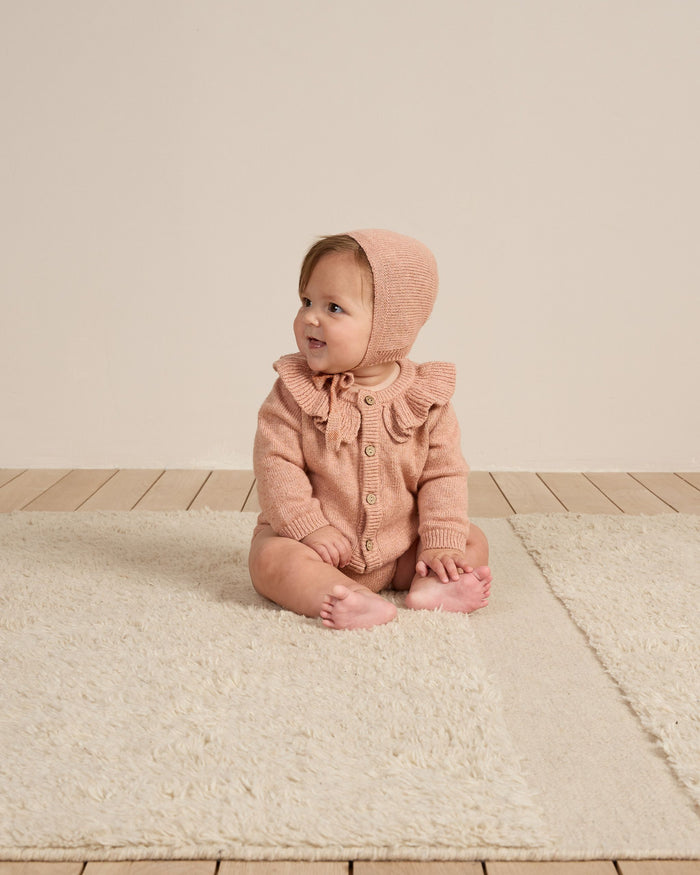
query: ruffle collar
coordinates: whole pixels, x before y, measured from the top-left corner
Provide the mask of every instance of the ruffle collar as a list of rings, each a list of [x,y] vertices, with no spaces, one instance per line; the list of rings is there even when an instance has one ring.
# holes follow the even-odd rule
[[[303,411],[312,418],[316,427],[325,434],[328,447],[337,453],[343,443],[350,443],[356,439],[362,423],[358,396],[373,395],[377,406],[381,408],[384,425],[393,439],[401,443],[407,441],[414,430],[425,423],[432,408],[448,403],[454,392],[456,381],[456,369],[453,364],[444,362],[430,362],[418,365],[405,358],[399,362],[400,374],[389,387],[375,392],[356,386],[352,372],[330,375],[313,373],[300,353],[283,356],[273,365],[283,384]]]

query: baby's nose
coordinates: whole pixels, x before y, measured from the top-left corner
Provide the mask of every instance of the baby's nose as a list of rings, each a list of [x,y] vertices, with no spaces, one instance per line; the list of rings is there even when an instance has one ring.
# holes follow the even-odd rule
[[[310,307],[304,310],[304,319],[307,324],[318,326],[319,322],[318,317],[313,308]]]

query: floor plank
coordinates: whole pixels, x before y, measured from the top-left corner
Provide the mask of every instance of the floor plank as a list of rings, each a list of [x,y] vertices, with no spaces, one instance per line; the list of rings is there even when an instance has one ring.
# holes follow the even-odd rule
[[[79,511],[124,511],[131,510],[154,484],[164,472],[160,470],[134,469],[130,470],[120,470],[86,501],[80,506]]]
[[[76,469],[71,471],[58,482],[29,504],[24,509],[30,511],[74,511],[79,507],[116,473],[114,469]]]
[[[469,472],[469,515],[474,518],[499,518],[510,517],[513,513],[513,509],[507,502],[492,476],[487,472]]]
[[[214,470],[189,508],[195,510],[206,508],[216,511],[239,511],[243,508],[254,483],[253,471],[223,470]]]
[[[602,493],[593,483],[580,473],[540,473],[540,478],[569,512],[588,514],[620,514],[621,510]]]
[[[263,861],[258,862],[232,861],[222,861],[217,875],[349,875],[349,864],[344,862],[325,862]]]
[[[594,860],[574,862],[570,861],[520,862],[485,862],[486,875],[617,875],[614,863],[610,861]]]
[[[0,875],[81,875],[84,865],[82,862],[0,862]]]
[[[13,479],[0,489],[0,512],[10,512],[24,508],[44,492],[70,473],[70,469],[30,469]]]
[[[216,861],[141,861],[119,862],[88,862],[85,868],[84,875],[215,875],[217,865]]]
[[[551,513],[564,512],[566,509],[535,473],[507,472],[505,473],[496,473],[492,475],[505,497],[516,513]]]
[[[166,471],[136,505],[134,509],[156,511],[164,511],[185,510],[189,508],[209,476],[211,472],[200,470],[173,470]]]
[[[0,469],[0,488],[14,479],[25,472],[26,469]]]
[[[675,474],[671,473],[631,473],[633,478],[676,511],[681,513],[696,514],[700,513],[700,491]]]
[[[671,512],[671,508],[663,502],[627,473],[605,472],[607,473],[588,473],[584,475],[616,505],[626,514],[655,514]]]
[[[700,490],[700,472],[690,472],[688,473],[680,473],[677,475],[687,482],[695,488]]]
[[[261,509],[260,507],[257,489],[257,485],[254,483],[252,488],[249,494],[243,509],[246,511],[259,513]]]
[[[483,870],[481,864],[477,862],[417,862],[413,861],[383,862],[364,862],[358,861],[353,864],[353,875],[483,875]]]
[[[643,861],[618,861],[620,875],[700,875],[700,860],[683,861],[675,860],[647,860]]]

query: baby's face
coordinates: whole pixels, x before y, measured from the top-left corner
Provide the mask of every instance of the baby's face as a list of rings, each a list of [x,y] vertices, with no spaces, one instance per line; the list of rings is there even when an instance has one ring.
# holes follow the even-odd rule
[[[372,279],[359,265],[351,252],[335,252],[323,256],[314,269],[302,296],[300,309],[294,321],[295,340],[312,371],[331,374],[353,371],[363,359],[368,346],[372,325]]]

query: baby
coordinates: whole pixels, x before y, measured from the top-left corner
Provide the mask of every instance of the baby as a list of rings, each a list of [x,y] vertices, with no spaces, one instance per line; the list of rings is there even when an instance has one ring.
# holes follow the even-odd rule
[[[278,378],[260,411],[254,450],[254,465],[261,511],[250,549],[249,568],[256,591],[281,606],[310,617],[318,617],[331,629],[367,628],[394,620],[397,607],[378,593],[387,588],[406,591],[407,608],[471,612],[488,605],[491,579],[487,539],[467,518],[467,466],[461,454],[459,426],[451,402],[456,377],[454,365],[441,362],[415,364],[406,357],[436,298],[438,284],[436,263],[431,251],[414,239],[385,230],[364,230],[320,239],[305,255],[299,281],[300,308],[293,323],[298,352],[275,362]]]

